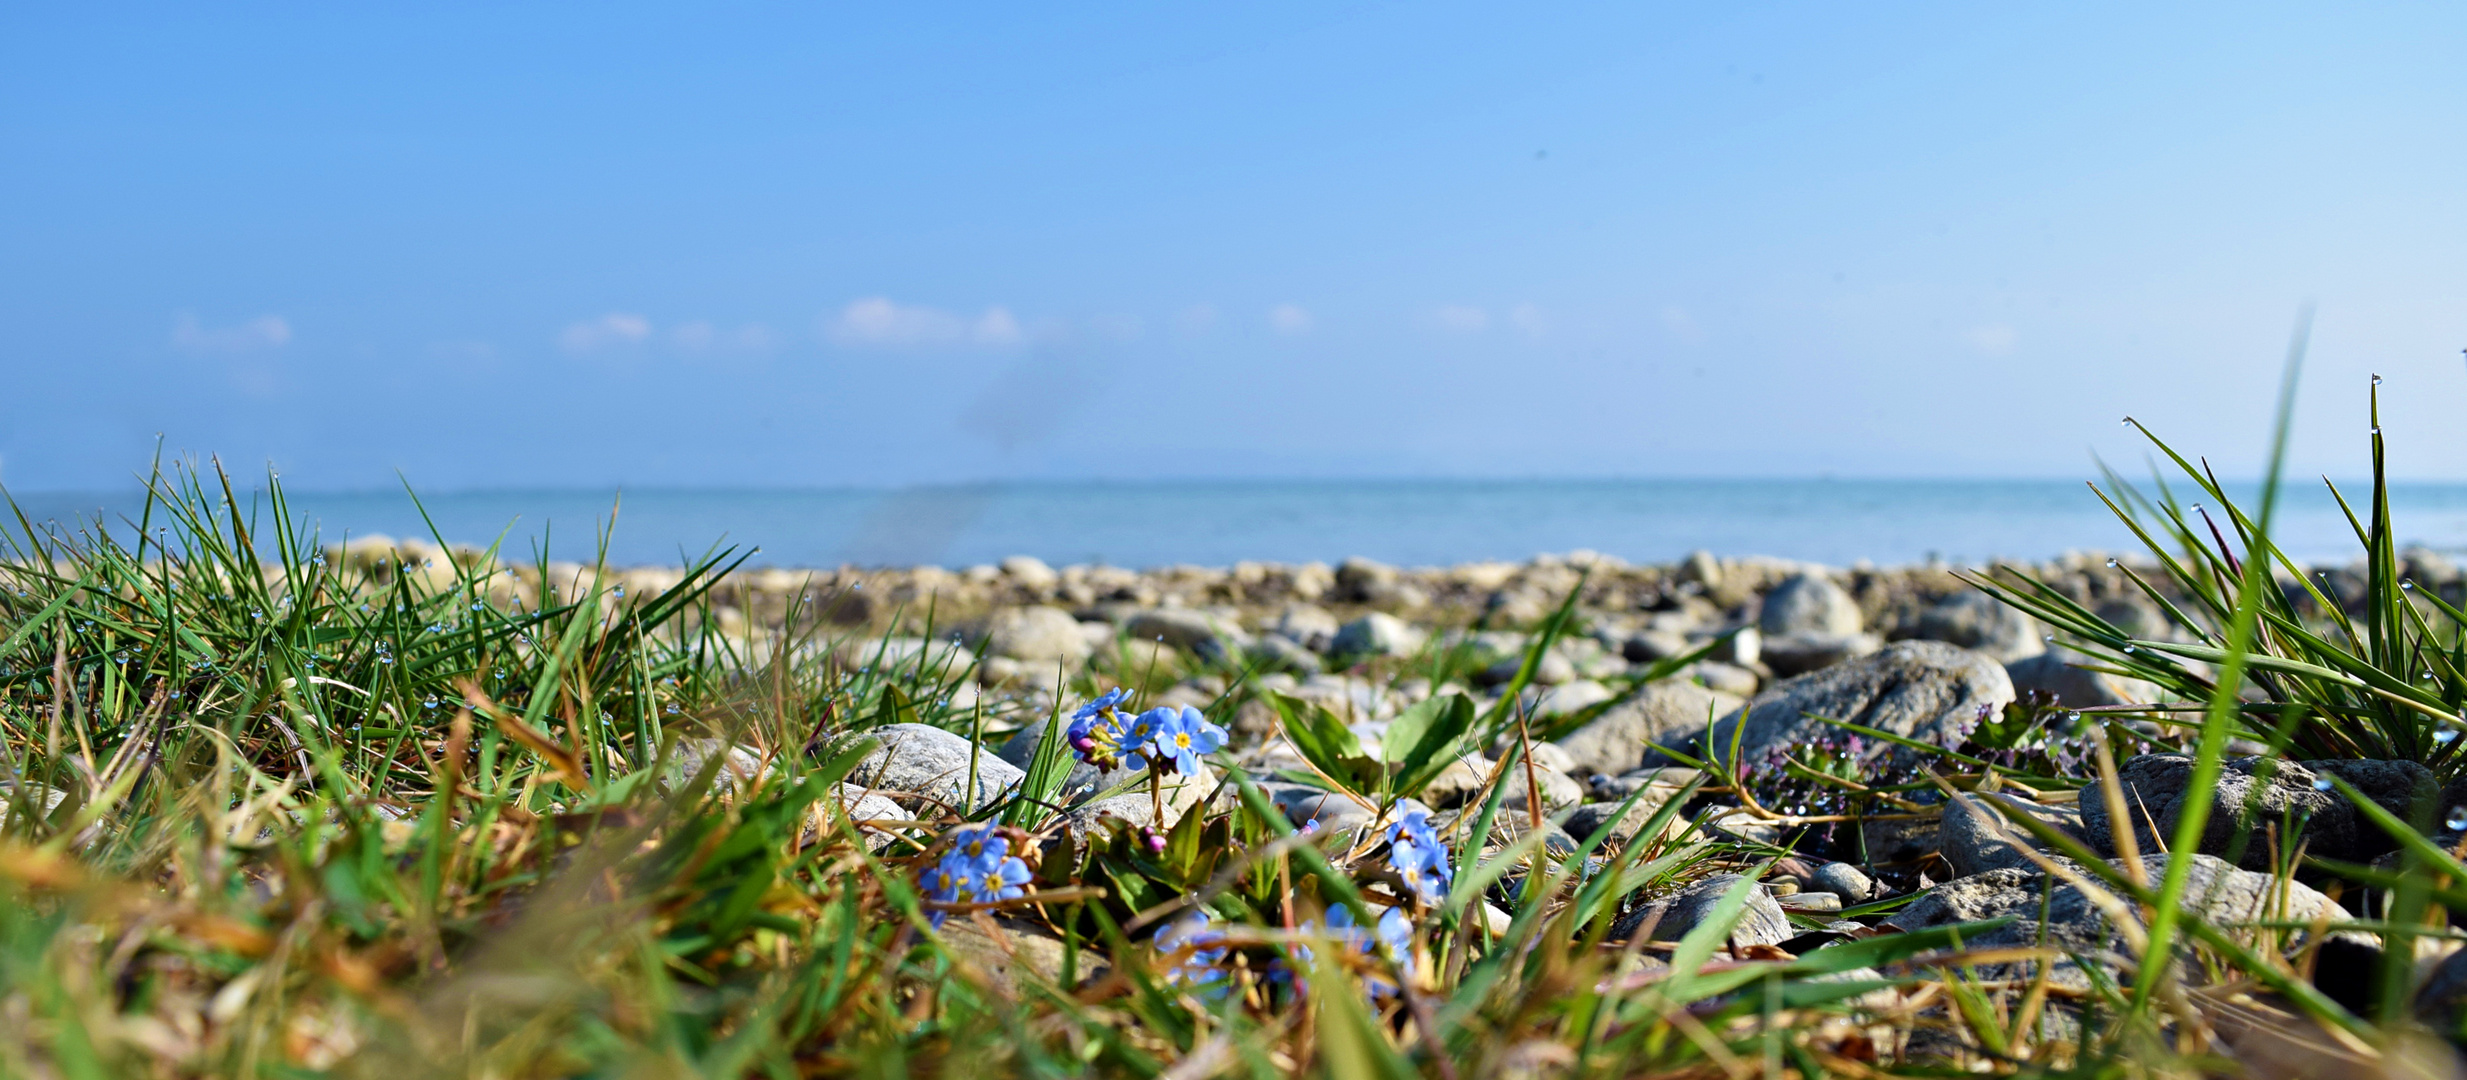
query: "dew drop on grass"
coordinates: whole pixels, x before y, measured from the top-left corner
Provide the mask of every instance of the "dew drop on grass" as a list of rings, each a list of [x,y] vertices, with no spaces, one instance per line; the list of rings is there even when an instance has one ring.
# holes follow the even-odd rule
[[[2377,437],[2382,433],[2378,425],[2371,427],[2369,434]]]
[[[2445,745],[2455,742],[2459,737],[2460,733],[2458,729],[2444,726],[2433,731],[2432,737],[2435,743]]]
[[[2453,806],[2444,821],[2445,828],[2451,831],[2467,830],[2467,806]]]
[[[2382,384],[2383,380],[2381,376],[2374,373],[2371,377],[2371,385],[2378,386]]]
[[[2327,776],[2316,778],[2313,782],[2312,787],[2317,791],[2326,792],[2331,790],[2333,785],[2331,780]]]
[[[2123,647],[2122,652],[2129,654],[2137,653],[2137,647],[2133,645],[2129,644]]]
[[[2406,580],[2401,583],[2402,590],[2412,591],[2417,587],[2412,580]]]

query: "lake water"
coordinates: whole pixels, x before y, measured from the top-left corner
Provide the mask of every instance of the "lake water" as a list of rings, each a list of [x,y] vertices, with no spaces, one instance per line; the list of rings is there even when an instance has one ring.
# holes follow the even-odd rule
[[[1097,562],[1128,566],[1340,559],[1357,554],[1403,565],[1434,565],[1590,549],[1638,562],[1666,562],[1701,547],[1725,555],[1770,555],[1835,564],[2040,558],[2072,550],[2130,550],[2133,538],[2083,485],[2077,482],[1812,480],[1440,481],[1041,483],[875,490],[637,490],[625,492],[608,544],[612,563],[673,563],[719,544],[759,547],[755,563],[792,566],[937,563],[956,567],[1027,553],[1052,563]],[[527,558],[544,539],[555,557],[588,559],[619,498],[615,491],[543,490],[427,494],[421,501],[448,541],[487,544],[504,535],[506,553]],[[404,493],[287,493],[296,516],[316,522],[325,535],[428,535],[418,510]],[[2348,561],[2358,550],[2352,533],[2317,481],[2289,488],[2277,533],[2283,546],[2309,561]],[[2392,500],[2402,539],[2452,551],[2467,547],[2467,484],[2394,485]],[[21,509],[38,520],[113,521],[135,514],[140,500],[130,493],[47,493],[16,496]],[[2368,485],[2348,487],[2351,500],[2367,497]]]

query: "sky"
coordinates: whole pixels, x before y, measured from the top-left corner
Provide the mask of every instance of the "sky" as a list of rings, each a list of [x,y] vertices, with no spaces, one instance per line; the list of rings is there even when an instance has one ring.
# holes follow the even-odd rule
[[[306,488],[843,487],[991,481],[1439,477],[2085,477],[2095,458],[2139,462],[2125,414],[2234,474],[2256,471],[2290,334],[2313,311],[2291,466],[2300,473],[2364,471],[2367,377],[2379,372],[2396,476],[2467,480],[2467,62],[2467,10],[2454,5],[1392,4],[1320,2],[1228,5],[510,5],[11,5],[0,13],[0,475],[13,492],[119,487],[155,453],[208,456]]]

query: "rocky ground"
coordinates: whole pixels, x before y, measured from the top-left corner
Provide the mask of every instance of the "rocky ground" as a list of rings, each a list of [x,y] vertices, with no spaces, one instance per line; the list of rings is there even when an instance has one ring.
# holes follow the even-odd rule
[[[1153,703],[1201,706],[1232,728],[1240,762],[1295,823],[1340,830],[1373,824],[1371,810],[1307,780],[1312,767],[1280,734],[1277,698],[1325,707],[1372,753],[1398,712],[1433,696],[1462,691],[1486,709],[1501,703],[1537,633],[1572,594],[1572,616],[1514,704],[1534,767],[1516,781],[1499,845],[1530,825],[1537,798],[1551,849],[1567,851],[1604,824],[1625,844],[1663,802],[1701,784],[1676,824],[1778,857],[1732,944],[1801,949],[1865,934],[2024,914],[2007,945],[2030,945],[2044,909],[2052,939],[2077,955],[2049,969],[2058,985],[2084,988],[2083,958],[2128,951],[2078,866],[2013,823],[2027,816],[2157,881],[2191,766],[2172,730],[2140,718],[2118,744],[2122,800],[2141,820],[2115,828],[2085,751],[2052,745],[2074,730],[2051,727],[2029,751],[2055,782],[2033,787],[1962,768],[1917,747],[1850,740],[1815,716],[1847,720],[1933,748],[1985,753],[1971,738],[1982,722],[2153,703],[2156,688],[2090,670],[2041,626],[1958,580],[1947,566],[1839,568],[1699,553],[1673,565],[1639,566],[1584,552],[1516,562],[1408,569],[1357,559],[1338,564],[1055,568],[1025,556],[967,569],[759,570],[730,579],[701,617],[760,653],[763,641],[807,636],[849,668],[910,663],[942,675],[948,713],[973,712],[998,755],[967,771],[980,790],[952,787],[971,745],[944,725],[910,724],[852,782],[852,800],[886,787],[965,807],[987,801],[1020,775],[1049,714],[1109,685],[1134,685]],[[2220,923],[2369,915],[2370,890],[2337,888],[2313,871],[2272,875],[2292,850],[2358,864],[2389,863],[2397,845],[2329,787],[2335,773],[2405,820],[2457,841],[2467,790],[2445,791],[2423,764],[2404,761],[2272,761],[2247,756],[2230,763],[2193,871],[2199,910]],[[2179,637],[2134,577],[2174,594],[2156,565],[2085,554],[2018,568],[2139,638]],[[2362,1009],[2380,939],[2349,931],[2316,942],[2295,931],[2272,936],[2271,948],[2340,959],[2313,965],[2323,991]],[[1498,779],[1508,738],[1466,753],[1418,797],[1446,828]],[[1718,876],[1670,896],[1639,898],[1616,932],[1676,939],[1725,892]],[[1212,782],[1181,784],[1166,802],[1125,795],[1078,807],[1078,819],[1171,825]],[[1785,763],[1829,752],[1885,797],[1857,798],[1787,782]],[[2467,995],[2467,965],[2422,947],[2427,1016],[2447,1017]],[[591,574],[578,566],[502,570],[505,588],[571,595]],[[2438,555],[2409,551],[2407,574],[2435,594],[2459,595],[2461,575]],[[1707,757],[1706,735],[1735,764],[1735,788],[1683,763]],[[2315,574],[2334,596],[2361,595],[2358,568],[2324,567]],[[669,570],[614,571],[616,586],[647,591],[665,586]],[[1930,789],[1921,767],[1951,771],[1949,792]]]

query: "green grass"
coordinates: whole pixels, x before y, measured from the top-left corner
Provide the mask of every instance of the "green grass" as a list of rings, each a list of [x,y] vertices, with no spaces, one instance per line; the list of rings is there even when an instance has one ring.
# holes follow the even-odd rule
[[[1953,930],[1848,939],[1798,955],[1724,948],[1745,888],[1694,934],[1660,945],[1609,936],[1626,905],[1719,871],[1760,872],[1775,853],[1673,828],[1693,804],[1678,798],[1628,846],[1595,834],[1556,852],[1530,827],[1481,844],[1525,779],[1511,748],[1453,838],[1457,883],[1442,902],[1416,907],[1413,975],[1308,929],[1340,904],[1363,918],[1395,899],[1372,846],[1297,833],[1251,780],[1220,755],[1225,787],[1152,850],[1133,834],[1101,834],[1041,858],[1027,899],[932,927],[916,881],[953,814],[869,835],[848,819],[835,792],[882,725],[914,721],[993,741],[1118,683],[1149,694],[1193,673],[1221,679],[1220,724],[1261,695],[1243,667],[1125,642],[1040,705],[965,690],[965,656],[895,655],[884,632],[835,629],[832,595],[806,595],[744,634],[715,614],[738,556],[714,550],[651,594],[622,594],[612,574],[560,589],[547,563],[467,550],[408,567],[366,551],[337,554],[288,514],[278,487],[244,501],[223,475],[171,471],[136,520],[54,537],[25,522],[0,554],[0,741],[12,784],[0,844],[0,1073],[30,1076],[1605,1076],[2177,1075],[2218,1072],[2211,1036],[2241,986],[2307,1044],[2370,1056],[2400,1033],[2322,999],[2262,942],[2283,931],[2158,917],[2148,936],[2191,940],[2208,964],[2146,967],[2084,997],[1982,980]],[[2348,667],[2425,659],[2430,623],[2394,591],[2339,663],[2301,649],[2307,616],[2224,554],[2184,556],[2180,584],[2225,623],[2215,647],[2230,685],[2250,642],[2249,683],[2301,690],[2302,716],[2210,692],[2191,670],[2168,688],[2222,703],[2200,727],[2204,762],[2236,723],[2295,739],[2389,745],[2455,687],[2382,692]],[[1375,751],[1305,703],[1266,697],[1321,780],[1378,806],[1412,795],[1455,752],[1551,736],[1511,703],[1574,611],[1573,597],[1545,626],[1498,709],[1437,697],[1394,723]],[[1858,812],[1908,810],[1910,792],[2028,778],[2062,789],[2045,760],[2001,753],[2050,717],[2019,714],[2003,745],[1942,748],[1938,775],[1862,789]],[[1232,927],[1235,995],[1203,999],[1169,978],[1148,934],[1192,904]],[[971,816],[1051,835],[1063,760],[1050,740],[1023,793]],[[2410,865],[2445,873],[2392,920],[2419,923],[2458,895],[2467,867],[2417,844]],[[1470,661],[1440,646],[1359,669],[1365,677],[1446,683]],[[2180,876],[2144,883],[2090,858],[2088,871],[2129,908],[2170,913]],[[2044,590],[1995,585],[2088,646],[2111,640]],[[1781,780],[1715,759],[1701,793],[1747,795]],[[704,739],[740,745],[765,766],[751,781],[724,775]],[[892,630],[944,641],[949,630],[931,608],[888,615]],[[2116,641],[2110,660],[2148,678],[2173,664]],[[1403,983],[1397,997],[1365,997],[1370,976]],[[1840,784],[1846,777],[1806,767],[1794,782]],[[2385,512],[2367,538],[2389,551]],[[2268,552],[2258,519],[2243,542]]]

